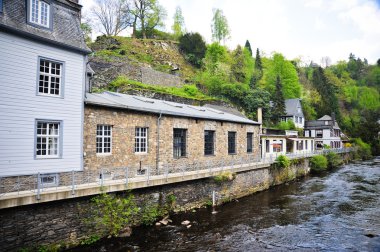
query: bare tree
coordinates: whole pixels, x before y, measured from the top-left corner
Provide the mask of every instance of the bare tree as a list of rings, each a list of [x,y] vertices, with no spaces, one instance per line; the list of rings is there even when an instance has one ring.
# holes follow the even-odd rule
[[[102,33],[108,36],[116,36],[122,31],[131,26],[132,22],[131,23],[130,3],[126,0],[95,0],[95,6],[91,8],[91,12],[100,24]]]
[[[330,57],[326,56],[324,57],[322,57],[321,60],[321,66],[324,68],[326,68],[330,66],[331,65],[331,61]]]

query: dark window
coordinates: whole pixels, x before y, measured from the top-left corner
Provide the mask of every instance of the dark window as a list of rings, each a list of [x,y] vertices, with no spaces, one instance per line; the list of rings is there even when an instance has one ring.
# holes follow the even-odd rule
[[[228,154],[235,154],[236,152],[236,132],[228,132]]]
[[[318,130],[314,131],[316,132],[316,138],[322,138],[323,136],[323,130]]]
[[[266,140],[266,152],[269,153],[270,151],[270,141],[268,140]]]
[[[0,14],[3,10],[3,2],[4,1],[0,0]]]
[[[173,129],[173,152],[174,158],[185,157],[186,155],[186,129]]]
[[[214,153],[214,137],[215,133],[214,131],[206,130],[204,132],[204,155],[213,155]]]
[[[253,133],[247,133],[247,153],[252,153],[253,151]]]

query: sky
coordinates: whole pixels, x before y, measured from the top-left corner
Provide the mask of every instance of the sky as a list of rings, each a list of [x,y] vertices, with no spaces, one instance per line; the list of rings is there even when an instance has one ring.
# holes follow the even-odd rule
[[[279,52],[289,59],[299,58],[306,63],[312,62],[321,63],[322,57],[328,56],[333,63],[342,60],[347,60],[351,52],[357,57],[365,58],[373,65],[380,57],[380,0],[159,0],[160,4],[165,8],[168,14],[165,23],[165,30],[170,33],[176,6],[180,6],[185,20],[185,24],[187,32],[199,32],[205,39],[207,43],[211,43],[211,21],[214,7],[221,9],[226,17],[231,31],[231,38],[225,43],[230,49],[234,49],[239,44],[243,46],[248,39],[254,52],[258,47],[264,55],[269,56],[274,52]],[[83,10],[88,15],[94,0],[82,0]]]

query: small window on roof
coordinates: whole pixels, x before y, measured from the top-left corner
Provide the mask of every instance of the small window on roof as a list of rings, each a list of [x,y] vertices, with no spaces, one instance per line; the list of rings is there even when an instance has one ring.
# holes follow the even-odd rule
[[[28,16],[29,14],[28,20],[30,23],[38,25],[46,28],[50,28],[51,14],[51,10],[50,5],[47,1],[39,0],[29,0],[28,11]]]

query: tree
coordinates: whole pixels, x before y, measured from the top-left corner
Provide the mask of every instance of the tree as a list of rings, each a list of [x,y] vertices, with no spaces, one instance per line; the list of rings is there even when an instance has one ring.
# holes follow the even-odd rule
[[[232,56],[231,72],[233,76],[234,79],[239,82],[245,82],[246,76],[245,67],[246,69],[245,62],[245,58],[243,52],[243,51],[240,45],[238,45],[236,49],[233,51]]]
[[[246,49],[250,52],[250,56],[252,56],[252,51],[251,46],[249,40],[246,40],[245,47],[246,48],[248,48]]]
[[[226,42],[224,41],[230,37],[230,32],[227,20],[225,16],[223,15],[223,11],[220,9],[213,9],[213,17],[211,27],[213,41],[220,43],[221,41]]]
[[[207,50],[206,43],[203,38],[199,33],[187,33],[180,37],[179,42],[179,47],[182,52],[185,53],[185,58],[192,64],[197,67],[201,67],[202,63],[202,59],[205,57],[206,51]]]
[[[256,51],[255,65],[255,69],[260,71],[264,70],[262,68],[262,63],[260,54],[259,49],[258,47]]]
[[[92,39],[91,37],[92,31],[92,30],[91,26],[87,23],[81,23],[80,27],[81,27],[82,32],[86,43],[90,43]]]
[[[142,36],[145,40],[147,37],[147,32],[151,31],[157,27],[160,27],[164,25],[163,21],[165,20],[167,14],[165,9],[159,4],[157,0],[134,0],[134,8],[129,12],[134,16],[133,27],[133,32],[132,36],[135,37],[136,35],[136,30],[139,24],[142,34]]]
[[[259,50],[259,48],[257,48],[256,52],[255,65],[254,63],[255,68],[250,80],[250,84],[251,88],[254,88],[259,80],[261,79],[263,75],[263,71],[261,58]]]
[[[178,38],[182,36],[185,32],[185,28],[184,17],[183,17],[181,8],[178,6],[177,5],[176,10],[173,18],[174,20],[174,22],[172,26],[173,33],[176,38]]]
[[[326,56],[324,57],[322,57],[321,60],[321,66],[324,68],[326,68],[330,66],[331,65],[331,61],[330,57]]]
[[[105,35],[110,36],[116,36],[122,31],[131,26],[132,22],[131,23],[130,6],[128,0],[95,0],[95,4],[91,11],[92,14],[99,23],[101,27],[100,31]]]
[[[284,95],[283,93],[281,80],[279,75],[277,75],[276,82],[275,92],[273,96],[272,95],[272,100],[273,104],[272,111],[273,122],[277,124],[280,120],[281,116],[285,115],[285,102]]]
[[[207,48],[206,54],[204,60],[204,65],[206,69],[206,71],[214,75],[217,74],[228,76],[229,76],[228,70],[227,70],[225,66],[229,61],[229,55],[227,51],[226,47],[222,46],[216,42],[215,42],[210,45]],[[229,69],[229,64],[228,67]]]
[[[263,111],[263,119],[265,123],[269,123],[268,122],[271,117],[270,108],[269,106],[270,102],[270,96],[269,92],[268,92],[263,89],[257,88],[255,88],[250,90],[243,96],[244,107],[249,117],[254,120],[257,120],[257,109],[262,107]]]

